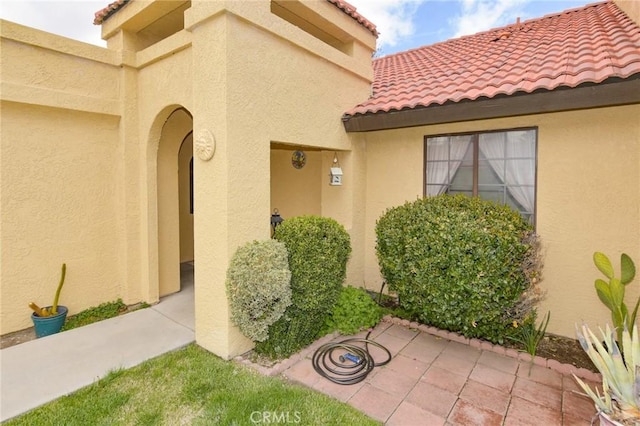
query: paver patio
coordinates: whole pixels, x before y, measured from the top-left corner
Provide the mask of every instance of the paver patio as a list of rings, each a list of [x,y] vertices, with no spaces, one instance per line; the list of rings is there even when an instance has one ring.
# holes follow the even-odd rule
[[[345,402],[388,425],[589,425],[596,412],[591,400],[582,394],[572,376],[528,361],[492,351],[489,346],[478,348],[384,320],[373,331],[369,338],[386,346],[394,356],[388,364],[374,369],[364,381],[353,385],[336,385],[314,371],[311,360],[312,352],[283,372],[286,377]],[[372,348],[372,354],[379,359],[383,357],[378,349]],[[336,341],[346,339],[341,336]]]

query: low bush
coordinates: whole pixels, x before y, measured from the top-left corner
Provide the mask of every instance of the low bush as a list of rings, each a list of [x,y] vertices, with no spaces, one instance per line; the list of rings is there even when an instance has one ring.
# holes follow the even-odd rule
[[[231,313],[231,321],[251,340],[260,342],[268,339],[268,327],[281,318],[286,309],[291,303],[291,291],[290,284],[291,274],[288,266],[287,253],[284,243],[273,240],[254,241],[238,248],[231,260],[227,273],[226,287]]]
[[[122,299],[117,299],[116,301],[103,303],[98,306],[91,307],[67,318],[62,328],[62,331],[66,331],[118,316],[128,311],[127,305],[123,303]]]
[[[379,322],[382,317],[382,310],[364,289],[348,286],[341,289],[340,296],[331,314],[326,318],[323,330],[323,334],[327,334],[337,330],[344,335],[350,335],[374,326]]]
[[[351,251],[349,236],[344,227],[333,219],[314,216],[301,216],[286,220],[276,228],[275,238],[284,243],[287,249],[291,278],[292,304],[287,309],[284,315],[269,328],[269,337],[266,341],[258,343],[255,349],[257,353],[273,358],[285,358],[311,343],[317,338],[323,326],[326,317],[331,313],[338,298],[345,278],[347,261]]]
[[[457,196],[442,195],[420,199],[388,210],[376,223],[377,254],[382,274],[390,289],[397,292],[401,306],[423,323],[460,333],[468,337],[477,337],[500,343],[515,331],[514,324],[529,323],[535,316],[534,305],[541,299],[541,292],[537,284],[540,278],[541,263],[538,239],[531,226],[516,212],[506,206],[461,195]]]

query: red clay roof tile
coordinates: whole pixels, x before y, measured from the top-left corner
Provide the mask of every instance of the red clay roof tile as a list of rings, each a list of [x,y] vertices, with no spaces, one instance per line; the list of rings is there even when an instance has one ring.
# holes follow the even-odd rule
[[[358,13],[356,7],[350,4],[344,0],[326,0],[333,4],[355,20],[367,29],[374,35],[377,37],[378,33],[375,25],[364,17]]]
[[[96,25],[100,25],[116,12],[126,5],[130,0],[116,0],[108,5],[108,6],[96,12],[93,24]]]
[[[640,28],[611,1],[606,1],[483,32],[375,59],[373,64],[374,70],[373,94],[370,99],[347,112],[347,116],[371,113],[396,111],[475,99],[562,88],[571,88],[587,83],[599,83],[610,78],[627,78],[640,73]]]

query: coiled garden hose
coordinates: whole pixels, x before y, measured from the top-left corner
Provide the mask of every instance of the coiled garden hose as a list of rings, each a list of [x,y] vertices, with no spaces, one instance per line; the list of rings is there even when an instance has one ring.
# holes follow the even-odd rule
[[[312,358],[312,363],[315,371],[322,376],[335,383],[342,385],[349,385],[358,383],[365,379],[368,374],[372,371],[374,367],[382,366],[390,362],[392,357],[390,351],[382,345],[374,341],[368,339],[371,332],[370,330],[365,338],[352,338],[337,342],[328,343],[322,346],[315,351]],[[369,351],[369,345],[375,346],[385,352],[387,357],[384,361],[379,362],[375,362]],[[364,343],[364,347],[356,345],[356,343]]]
[[[389,350],[382,345],[369,339],[372,330],[370,330],[364,338],[352,338],[337,342],[328,343],[322,346],[315,351],[312,358],[312,363],[315,371],[322,376],[335,383],[342,385],[347,385],[359,383],[366,378],[373,368],[385,365],[391,361],[392,356]],[[386,360],[376,363],[369,351],[369,345],[375,346],[383,351],[386,355]],[[378,303],[380,306],[383,290],[386,283],[383,281],[378,297]],[[364,344],[364,347],[356,345],[356,343]],[[340,355],[335,351],[340,351]]]

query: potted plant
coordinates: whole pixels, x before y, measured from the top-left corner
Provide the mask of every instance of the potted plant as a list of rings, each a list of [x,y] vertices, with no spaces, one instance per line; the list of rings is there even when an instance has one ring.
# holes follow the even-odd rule
[[[35,329],[36,337],[42,337],[53,334],[58,333],[61,329],[65,322],[68,310],[66,306],[58,305],[60,293],[65,280],[66,270],[66,264],[63,262],[60,281],[54,297],[53,305],[47,307],[41,308],[33,302],[29,303],[29,307],[34,311],[31,316]]]
[[[621,351],[608,324],[605,331],[600,329],[604,344],[585,324],[577,333],[578,339],[581,345],[602,376],[602,396],[597,388],[595,391],[574,375],[577,382],[594,402],[600,418],[600,425],[640,425],[640,341],[638,337],[637,324],[635,324],[630,332],[625,326],[621,335],[623,343]]]

